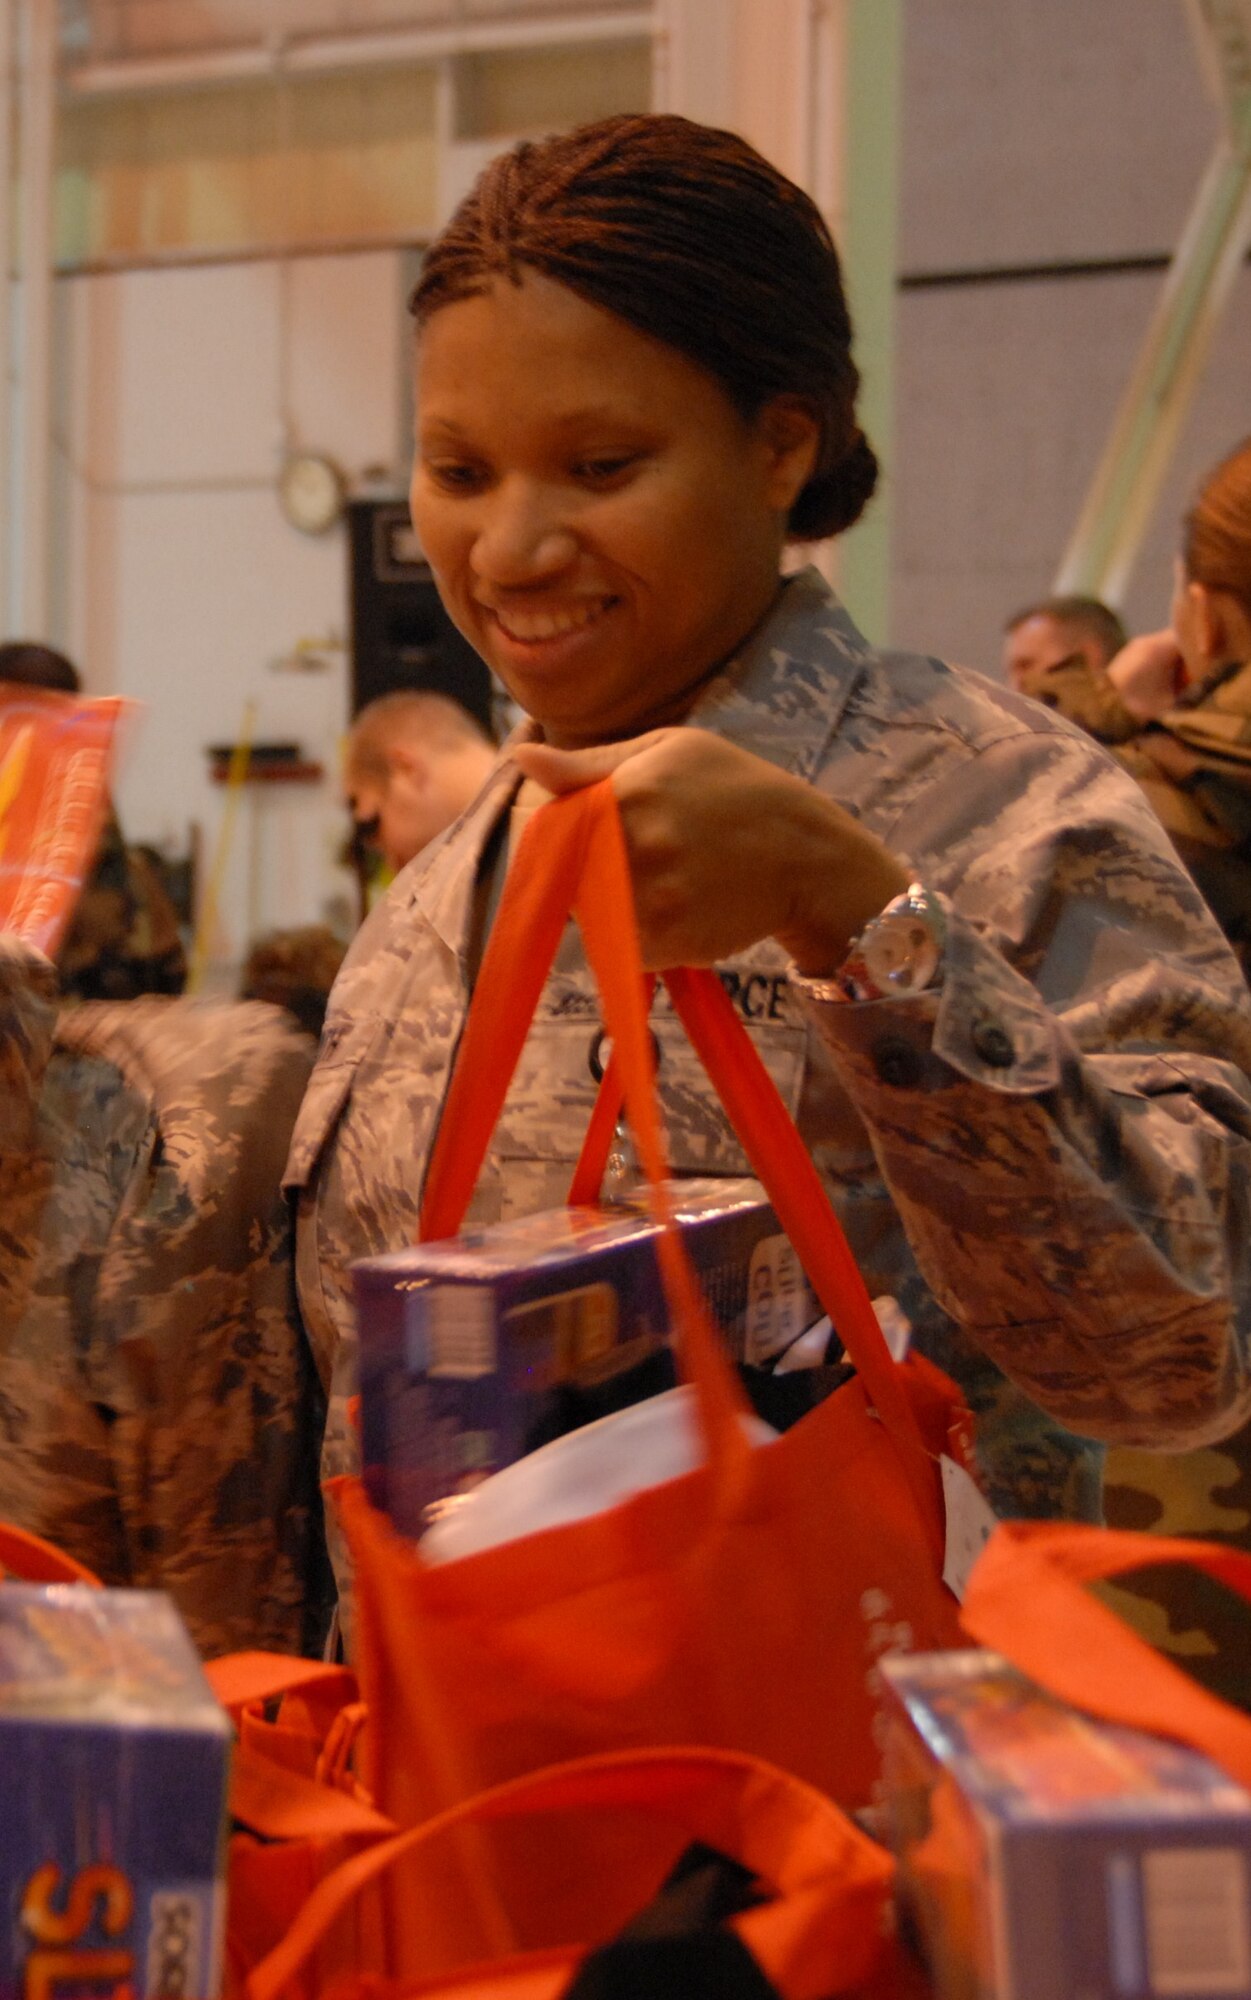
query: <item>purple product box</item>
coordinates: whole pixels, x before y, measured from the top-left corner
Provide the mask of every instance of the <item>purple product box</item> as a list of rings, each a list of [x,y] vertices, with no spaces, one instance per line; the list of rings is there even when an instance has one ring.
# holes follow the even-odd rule
[[[353,1266],[359,1326],[362,1459],[368,1492],[404,1534],[419,1536],[443,1504],[562,1431],[669,1385],[668,1316],[654,1247],[660,1230],[639,1206],[551,1210],[450,1239],[362,1260]],[[676,1215],[710,1307],[734,1358],[766,1365],[819,1315],[802,1269],[757,1181],[747,1179],[673,1182]]]
[[[1251,1993],[1251,1796],[1204,1756],[1160,1738],[1086,1717],[1044,1692],[993,1652],[893,1656],[881,1663],[888,1691],[884,1766],[892,1837],[898,1860],[901,1912],[931,1970],[937,2000],[1250,2000]]]
[[[4,1804],[0,1849],[0,2000],[214,2000],[220,1990],[230,1724],[204,1677],[194,1648],[170,1599],[156,1592],[0,1583],[0,1757]]]

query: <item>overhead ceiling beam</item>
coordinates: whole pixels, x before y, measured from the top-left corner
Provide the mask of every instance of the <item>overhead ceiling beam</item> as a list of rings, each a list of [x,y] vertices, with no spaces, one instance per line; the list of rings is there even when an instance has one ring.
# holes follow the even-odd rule
[[[651,6],[635,6],[479,23],[467,22],[455,28],[411,28],[372,32],[294,35],[182,54],[70,64],[63,73],[63,88],[73,96],[86,97],[114,93],[167,92],[282,73],[305,74],[407,64],[433,64],[459,55],[648,39],[654,26]]]

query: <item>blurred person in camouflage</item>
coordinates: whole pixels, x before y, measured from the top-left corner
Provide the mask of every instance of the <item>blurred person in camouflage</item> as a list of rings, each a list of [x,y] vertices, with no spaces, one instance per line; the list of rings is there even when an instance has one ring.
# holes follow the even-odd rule
[[[357,839],[377,853],[394,875],[459,817],[478,794],[495,761],[496,748],[474,717],[455,700],[437,692],[414,689],[387,693],[362,708],[354,720],[345,755],[345,792]]]
[[[62,993],[82,999],[128,999],[145,993],[179,994],[186,983],[187,965],[176,914],[151,854],[126,845],[115,812],[109,808],[93,870],[81,893],[69,931],[58,955],[57,964]],[[5,681],[75,696],[81,689],[80,673],[65,655],[35,641],[13,641],[0,644],[0,700]]]
[[[46,1536],[113,1584],[168,1589],[205,1655],[249,1647],[316,1651],[329,1613],[317,1473],[323,1404],[295,1307],[288,1217],[279,1186],[282,1159],[312,1058],[310,1041],[270,1006],[150,998],[62,1007],[53,966],[17,938],[2,937],[0,954],[0,1517]]]
[[[957,1377],[975,1411],[977,1467],[999,1514],[1098,1519],[1105,1443],[1202,1444],[1234,1429],[1251,1406],[1251,1002],[1232,955],[1141,794],[1099,749],[1038,704],[930,658],[876,652],[814,571],[783,573],[784,548],[850,528],[873,494],[877,461],[855,417],[856,373],[836,251],[810,200],[736,137],[671,117],[625,117],[515,149],[493,163],[428,253],[417,288],[415,528],[449,612],[527,715],[471,810],[396,883],[349,948],[293,1142],[286,1178],[298,1197],[297,1266],[306,1326],[329,1392],[326,1471],[357,1463],[349,1410],[357,1382],[350,1262],[413,1240],[426,1159],[519,814],[533,797],[609,780],[621,806],[648,965],[714,964],[800,1124],[873,1293],[897,1298],[919,1348]],[[561,1204],[595,1096],[599,1003],[572,931],[544,990],[470,1214],[470,1226]],[[668,1006],[652,1012],[671,1159],[678,1173],[739,1173],[742,1157]]]
[[[1024,689],[1095,736],[1138,782],[1236,951],[1246,974],[1251,975],[1251,443],[1246,439],[1206,476],[1184,521],[1169,628],[1130,640],[1104,668],[1077,659],[1031,676]]]
[[[1098,738],[1137,780],[1239,956],[1245,973],[1251,973],[1251,442],[1248,438],[1206,475],[1184,520],[1168,629],[1132,640],[1103,668],[1071,661],[1053,673],[1041,672],[1026,689]],[[1105,1510],[1111,1524],[1171,1534],[1211,1536],[1251,1550],[1251,1427],[1224,1441],[1181,1455],[1120,1448],[1109,1453]],[[1221,1587],[1195,1572],[1174,1568],[1125,1578],[1115,1598],[1147,1636],[1183,1661],[1202,1681],[1224,1697],[1251,1706],[1248,1613]]]

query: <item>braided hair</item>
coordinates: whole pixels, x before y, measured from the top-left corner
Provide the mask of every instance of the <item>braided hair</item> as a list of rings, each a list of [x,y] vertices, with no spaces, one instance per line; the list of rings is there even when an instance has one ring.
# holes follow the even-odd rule
[[[491,162],[431,247],[409,305],[420,328],[442,307],[482,292],[499,277],[520,285],[526,269],[534,270],[680,352],[716,379],[748,422],[776,395],[802,398],[820,422],[818,459],[787,520],[791,538],[814,541],[841,532],[859,518],[876,485],[877,460],[854,415],[859,376],[851,357],[851,330],[836,248],[813,201],[738,136],[673,115],[615,116],[539,142],[523,142]]]

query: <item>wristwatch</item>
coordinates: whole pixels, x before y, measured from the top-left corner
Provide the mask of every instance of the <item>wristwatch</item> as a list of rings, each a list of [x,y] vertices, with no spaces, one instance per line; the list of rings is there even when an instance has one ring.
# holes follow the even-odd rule
[[[868,923],[851,947],[839,971],[832,977],[813,977],[789,968],[790,981],[800,992],[817,1001],[866,1001],[908,996],[935,987],[941,979],[946,928],[944,912],[937,898],[919,882],[914,882]]]

